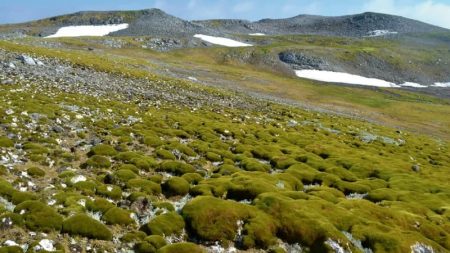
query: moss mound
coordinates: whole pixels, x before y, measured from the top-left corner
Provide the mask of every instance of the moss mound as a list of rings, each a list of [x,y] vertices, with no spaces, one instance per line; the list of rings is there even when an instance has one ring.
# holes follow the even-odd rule
[[[31,176],[32,177],[41,177],[45,176],[45,171],[37,167],[31,167],[27,169],[27,174]]]
[[[110,230],[103,224],[96,220],[84,214],[77,214],[65,220],[62,225],[62,232],[67,233],[71,235],[78,235],[92,239],[107,240],[112,240],[112,234]]]
[[[129,225],[135,223],[133,219],[130,216],[130,212],[118,207],[113,207],[106,211],[102,217],[102,220],[106,222],[107,224],[116,225]]]
[[[86,165],[90,167],[97,168],[108,168],[111,166],[111,162],[110,161],[107,157],[99,155],[95,155],[91,157],[86,161]]]
[[[187,173],[191,173],[195,172],[195,168],[192,165],[177,161],[166,161],[160,164],[159,170],[162,171],[172,173],[175,175],[180,176]]]
[[[159,253],[204,253],[207,251],[205,251],[201,248],[195,244],[191,243],[176,243],[174,244],[168,245],[163,247],[156,252]]]
[[[247,221],[243,228],[242,247],[246,248],[259,247],[266,247],[277,242],[275,235],[276,229],[276,225],[271,218],[253,207],[233,201],[220,199],[206,196],[202,196],[190,201],[182,210],[182,214],[186,221],[188,230],[202,240],[226,242],[235,240],[239,222]]]
[[[23,213],[22,216],[25,224],[28,229],[35,231],[41,231],[46,232],[57,231],[61,230],[63,219],[54,209],[48,206],[41,202],[32,200],[23,202],[15,207],[14,212],[17,213]]]
[[[172,196],[186,195],[189,191],[189,187],[190,187],[189,183],[183,178],[179,177],[171,177],[162,185],[162,189],[164,194],[169,197]]]
[[[134,250],[138,253],[148,253],[157,252],[157,250],[163,247],[167,244],[165,240],[162,236],[156,235],[152,235],[147,237],[141,242],[136,244],[134,248]]]
[[[162,235],[168,236],[174,234],[179,234],[185,226],[185,222],[181,216],[175,212],[170,212],[158,216],[146,224],[141,227],[141,230],[150,235],[157,235],[164,236]]]

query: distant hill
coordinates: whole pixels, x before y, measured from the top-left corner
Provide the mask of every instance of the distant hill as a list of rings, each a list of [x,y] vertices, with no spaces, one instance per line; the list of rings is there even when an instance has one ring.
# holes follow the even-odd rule
[[[198,33],[205,33],[215,35],[261,33],[273,35],[298,34],[313,34],[352,37],[359,37],[371,35],[398,34],[449,31],[446,29],[403,17],[370,12],[353,15],[333,17],[306,15],[299,15],[291,18],[281,19],[264,19],[254,22],[243,20],[224,19],[189,21],[170,15],[159,9],[149,9],[134,11],[109,11],[103,12],[95,11],[79,12],[72,14],[58,16],[26,23],[9,25],[11,29],[20,29],[31,35],[45,36],[54,33],[59,27],[75,25],[94,25],[128,23],[130,28],[111,34],[125,36],[183,36]]]

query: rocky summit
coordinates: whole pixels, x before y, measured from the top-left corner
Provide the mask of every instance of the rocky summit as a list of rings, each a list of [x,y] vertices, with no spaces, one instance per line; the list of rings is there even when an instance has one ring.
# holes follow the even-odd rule
[[[376,13],[367,13],[337,17],[301,15],[285,19],[265,19],[255,22],[237,19],[183,20],[157,9],[135,11],[81,12],[24,23],[0,25],[0,253],[37,252],[83,253],[87,252],[186,253],[237,253],[241,252],[308,253],[450,252],[450,30],[401,17]]]

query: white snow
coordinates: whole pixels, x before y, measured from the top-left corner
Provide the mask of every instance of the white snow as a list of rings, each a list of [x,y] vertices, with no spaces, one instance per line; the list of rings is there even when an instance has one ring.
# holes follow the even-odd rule
[[[125,23],[123,24],[100,25],[96,26],[91,25],[79,26],[68,26],[59,28],[55,34],[45,37],[48,38],[69,37],[92,36],[104,36],[109,34],[120,30],[127,29],[129,25]]]
[[[325,71],[319,70],[296,70],[295,72],[298,77],[320,81],[326,82],[339,83],[353,84],[358,85],[372,86],[381,87],[400,87],[399,85],[379,79],[373,78],[369,78],[361,76],[340,72]]]
[[[265,34],[263,33],[251,33],[248,35],[253,36],[265,36]]]
[[[372,31],[369,31],[367,34],[369,35],[365,37],[375,37],[388,35],[397,34],[399,33],[395,31],[383,30],[376,30]]]
[[[417,83],[411,82],[406,82],[402,84],[400,84],[400,86],[405,87],[423,88],[427,88],[429,86],[422,85]]]
[[[436,83],[432,86],[435,87],[446,88],[450,88],[450,82],[446,83]]]
[[[217,37],[200,34],[195,34],[194,37],[213,44],[229,47],[248,47],[253,45],[234,40],[222,37]]]

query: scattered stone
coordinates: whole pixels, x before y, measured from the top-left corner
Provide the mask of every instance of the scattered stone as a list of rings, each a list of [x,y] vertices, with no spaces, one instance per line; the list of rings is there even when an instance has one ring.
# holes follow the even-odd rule
[[[2,80],[1,84],[4,85],[8,85],[13,84],[14,81],[11,79],[5,79],[7,80]]]
[[[4,112],[8,115],[10,115],[14,114],[14,110],[10,109],[8,109]]]
[[[75,176],[70,180],[72,184],[79,183],[77,182],[82,182],[87,180],[85,176],[81,175],[76,175],[78,176]]]
[[[36,65],[36,64],[35,60],[31,57],[26,55],[21,55],[19,58],[19,60],[21,60],[23,64],[32,65]]]
[[[415,163],[412,167],[412,169],[413,171],[418,173],[419,171],[420,173],[420,165],[416,164]]]
[[[433,248],[430,246],[426,245],[422,243],[417,242],[417,243],[411,246],[411,253],[433,253],[435,252]]]
[[[50,252],[54,251],[56,250],[53,245],[53,241],[48,239],[42,239],[39,243],[39,245],[35,246],[35,249],[36,251],[43,250]]]

